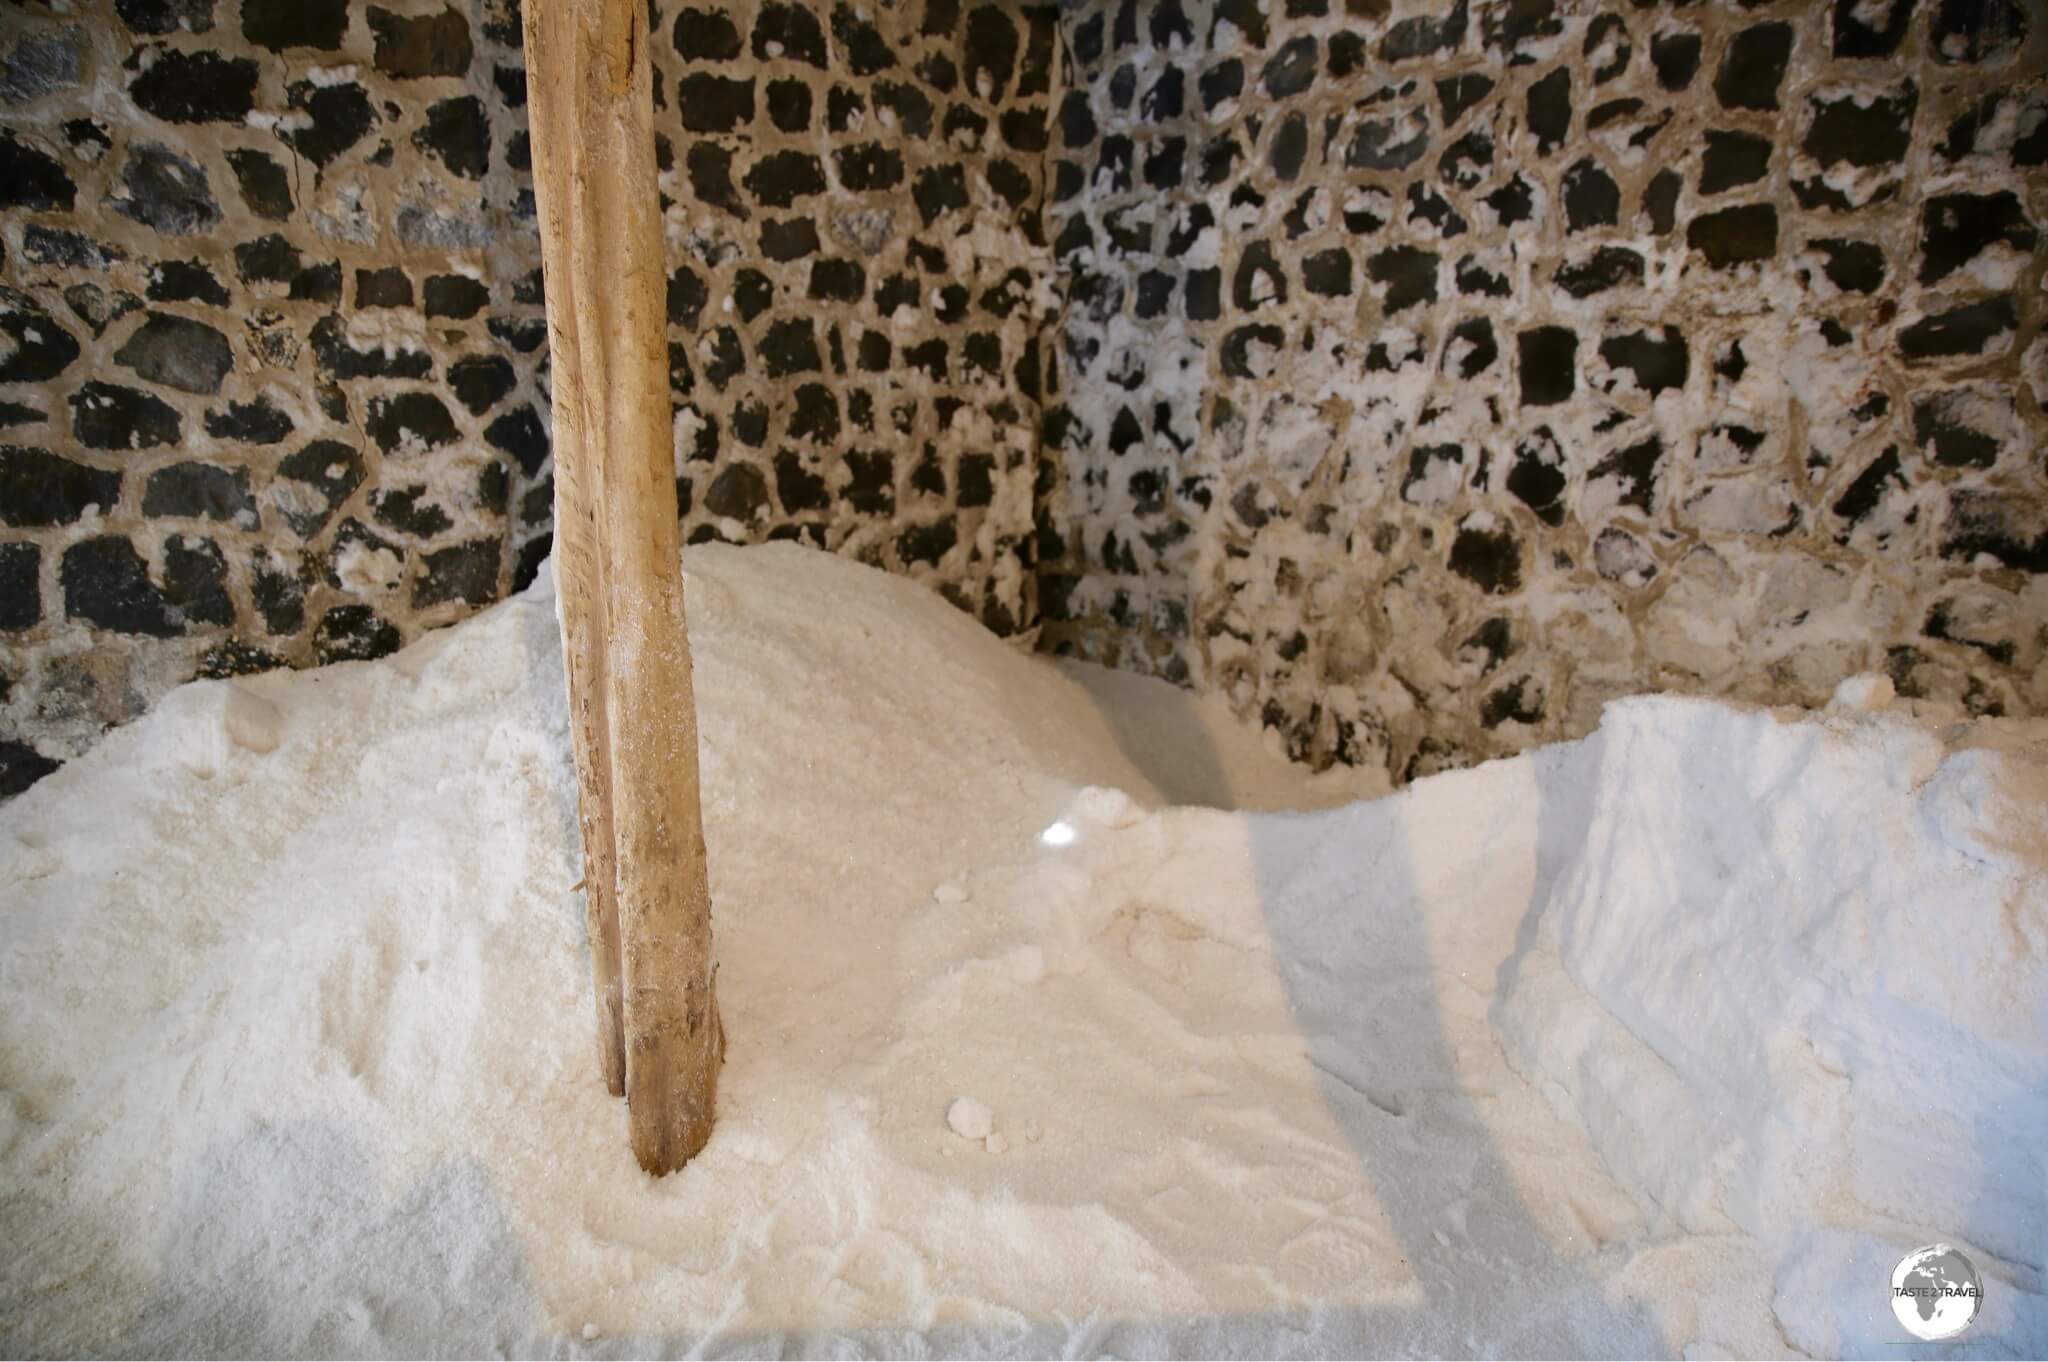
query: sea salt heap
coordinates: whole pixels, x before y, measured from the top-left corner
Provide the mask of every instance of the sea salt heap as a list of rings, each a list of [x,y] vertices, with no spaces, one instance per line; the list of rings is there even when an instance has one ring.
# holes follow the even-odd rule
[[[993,1129],[993,1114],[988,1106],[972,1097],[962,1096],[954,1100],[947,1111],[947,1123],[954,1133],[967,1140],[983,1140],[989,1137]]]

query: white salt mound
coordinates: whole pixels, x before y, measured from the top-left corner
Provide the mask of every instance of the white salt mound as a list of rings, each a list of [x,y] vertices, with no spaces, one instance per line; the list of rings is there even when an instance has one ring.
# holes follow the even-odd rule
[[[1213,807],[1325,802],[1342,791],[1280,763],[1212,706],[1155,683],[1020,656],[915,584],[789,547],[691,550],[688,589],[728,1052],[715,1137],[688,1169],[658,1182],[639,1174],[595,1062],[557,626],[545,586],[377,663],[191,685],[0,810],[0,1347],[11,1353],[662,1354],[1903,1354],[1887,1291],[1899,1255],[1939,1239],[1964,1248],[1987,1285],[1965,1355],[2048,1353],[2048,724],[1943,719],[1863,693],[1813,716],[1664,698],[1616,703],[1596,736],[1317,813],[1244,813]]]

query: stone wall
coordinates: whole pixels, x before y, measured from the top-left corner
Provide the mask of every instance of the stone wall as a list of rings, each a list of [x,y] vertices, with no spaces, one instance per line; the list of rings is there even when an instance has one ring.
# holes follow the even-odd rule
[[[1297,756],[1386,767],[1396,780],[1590,730],[1605,698],[1652,688],[1816,704],[1847,674],[1886,669],[1904,694],[1946,697],[1980,713],[2048,711],[2048,466],[2040,439],[2048,381],[2040,223],[2048,209],[2048,21],[2007,0],[1859,0],[1690,4],[1333,0],[1130,0],[1073,7],[1061,19],[1075,68],[1056,120],[1047,213],[1067,309],[1039,517],[1045,640],[1054,647],[1214,689],[1283,730]]]
[[[188,677],[376,656],[529,582],[548,550],[551,510],[545,329],[515,0],[6,0],[0,22],[0,791],[17,788]],[[689,540],[797,537],[926,579],[1002,633],[1029,633],[1035,609],[1029,561],[1039,333],[1050,303],[1037,209],[1055,50],[1052,12],[934,0],[864,9],[825,0],[687,6],[666,0],[652,8],[662,186],[673,271],[669,286],[679,490]]]

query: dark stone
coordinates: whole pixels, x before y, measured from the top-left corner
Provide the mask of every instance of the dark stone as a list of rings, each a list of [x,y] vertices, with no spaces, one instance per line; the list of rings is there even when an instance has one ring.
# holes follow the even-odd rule
[[[310,538],[321,530],[335,511],[365,478],[362,458],[353,448],[334,440],[315,440],[280,463],[277,475],[308,487],[323,504],[314,507],[304,496],[295,496],[279,508],[288,526],[302,538]]]
[[[846,57],[848,67],[855,76],[867,77],[896,64],[896,58],[878,29],[842,1],[834,6],[831,24],[833,35]]]
[[[1651,40],[1650,57],[1660,86],[1667,91],[1681,91],[1688,87],[1696,75],[1701,60],[1702,40],[1699,34],[1687,30],[1657,34]]]
[[[1591,158],[1584,158],[1570,166],[1563,178],[1563,194],[1569,230],[1576,232],[1599,226],[1616,224],[1619,220],[1620,192],[1613,179],[1599,163]]]
[[[142,508],[144,515],[195,518],[241,523],[254,529],[258,518],[247,467],[231,468],[195,462],[184,462],[152,471],[145,486]]]
[[[348,27],[349,0],[242,0],[242,33],[249,42],[279,53],[294,47],[330,51],[341,48]]]
[[[1385,315],[1391,316],[1412,305],[1437,301],[1439,255],[1417,247],[1404,245],[1389,248],[1369,257],[1365,272],[1374,282],[1384,286],[1383,308]]]
[[[2017,320],[2014,298],[2008,293],[1967,304],[1916,321],[1899,332],[1899,349],[1908,361],[1915,361],[1984,355],[1994,341],[2015,331]]]
[[[861,300],[866,290],[866,275],[861,265],[855,261],[843,259],[824,259],[813,262],[807,294],[809,298],[853,303]]]
[[[1922,206],[1920,284],[1931,284],[1961,269],[1982,252],[2002,243],[2023,257],[2033,253],[2039,236],[2015,194],[2010,189],[1988,194],[1955,193],[1929,198]]]
[[[894,188],[903,181],[904,163],[900,152],[881,143],[869,142],[839,148],[834,152],[835,164],[841,184],[846,189],[861,192]]]
[[[1537,154],[1546,156],[1564,144],[1569,135],[1572,111],[1570,72],[1568,67],[1560,66],[1541,79],[1530,85],[1527,92],[1527,126],[1537,139]]]
[[[1904,490],[1907,484],[1902,472],[1898,450],[1894,447],[1886,450],[1852,481],[1832,508],[1835,514],[1852,525],[1865,518],[1881,504],[1889,486]]]
[[[325,85],[302,80],[287,87],[287,103],[309,120],[309,125],[292,129],[284,134],[285,140],[300,155],[323,168],[361,141],[378,119],[365,90],[356,83]]]
[[[1590,255],[1559,266],[1553,276],[1554,284],[1572,297],[1585,298],[1616,287],[1642,284],[1646,265],[1638,252],[1621,247],[1601,246]]]
[[[912,195],[918,207],[924,225],[930,226],[939,215],[949,210],[965,210],[970,204],[963,166],[955,164],[928,167],[918,173]]]
[[[1649,515],[1652,511],[1658,464],[1664,452],[1662,440],[1654,435],[1617,451],[1595,465],[1588,474],[1589,480],[1614,477],[1623,488],[1618,504],[1634,507]]]
[[[1759,24],[1736,33],[1729,41],[1714,81],[1715,94],[1724,108],[1770,111],[1779,108],[1778,91],[1787,69],[1795,34],[1790,23],[1775,21]]]
[[[453,444],[460,436],[460,432],[447,408],[432,392],[409,391],[373,397],[370,401],[365,429],[386,454],[406,454]]]
[[[495,536],[465,542],[424,555],[419,575],[415,578],[412,600],[413,608],[422,609],[452,601],[480,606],[498,599],[499,571],[504,558],[505,540]]]
[[[826,48],[824,31],[814,13],[805,5],[782,3],[771,0],[761,6],[751,37],[752,54],[759,60],[781,59],[804,62],[820,69],[826,67]]]
[[[1467,110],[1475,106],[1496,88],[1494,78],[1475,72],[1438,79],[1434,82],[1442,110],[1444,128],[1450,129]]]
[[[74,438],[89,449],[135,451],[180,443],[182,432],[178,412],[153,395],[137,390],[90,380],[70,398]]]
[[[2042,529],[2038,513],[2031,513],[2025,503],[1994,489],[1958,488],[1951,495],[1945,536],[1940,551],[1945,558],[1966,562],[1986,554],[2007,567],[2036,574],[2048,573],[2048,529]]]
[[[811,471],[799,453],[783,449],[774,460],[776,492],[785,512],[790,514],[829,510],[829,496],[825,479]]]
[[[758,346],[766,377],[778,378],[796,373],[819,371],[823,366],[812,321],[807,317],[783,318],[771,325]]]
[[[741,270],[735,275],[730,295],[741,320],[749,323],[772,304],[774,289],[768,278],[757,270],[747,268]]]
[[[223,410],[209,411],[204,418],[204,426],[208,434],[215,438],[259,445],[269,445],[281,442],[293,432],[294,424],[289,416],[263,396],[249,403],[231,403]]]
[[[289,282],[301,269],[304,263],[299,253],[289,240],[280,234],[271,234],[237,245],[234,249],[238,275],[243,282]]]
[[[750,463],[734,462],[728,464],[713,480],[704,497],[704,509],[711,514],[744,522],[753,521],[768,505],[768,492],[766,480],[761,471]]]
[[[1491,595],[1508,594],[1520,589],[1522,573],[1519,542],[1510,531],[1485,529],[1467,526],[1459,529],[1448,555],[1447,564],[1449,569]]]
[[[914,86],[886,81],[876,83],[873,92],[876,108],[893,110],[899,126],[907,136],[922,139],[928,137],[932,129],[932,105],[928,98]]]
[[[0,383],[39,383],[53,378],[65,371],[80,355],[80,346],[74,337],[45,313],[32,307],[18,294],[0,293],[0,335],[5,335],[7,343],[0,350]]]
[[[1473,256],[1466,256],[1458,261],[1455,271],[1455,282],[1460,293],[1467,296],[1509,297],[1512,288],[1505,275],[1491,271],[1480,265]]]
[[[1839,58],[1885,58],[1895,55],[1909,27],[1916,0],[1834,0],[1832,16],[1832,54]]]
[[[1913,409],[1913,430],[1915,445],[1929,453],[1937,464],[1948,467],[1988,469],[1996,463],[2001,444],[1997,436],[1975,428],[1969,422],[1972,394],[1967,390],[1950,390],[1916,397]]]
[[[64,551],[59,572],[68,617],[116,632],[158,637],[175,637],[183,632],[183,621],[150,577],[147,564],[128,539],[118,536],[98,536],[75,543]]]
[[[285,560],[274,555],[271,550],[259,548],[252,557],[250,579],[252,600],[268,631],[275,636],[295,634],[304,624],[304,592],[310,576],[303,566],[295,572]]]
[[[906,564],[923,563],[937,565],[957,543],[957,529],[951,517],[931,523],[906,527],[897,535],[896,546],[899,557]]]
[[[1561,526],[1565,515],[1564,494],[1567,484],[1567,476],[1562,466],[1562,452],[1548,429],[1544,427],[1517,445],[1514,460],[1505,480],[1506,489],[1527,505],[1540,521],[1553,527]]]
[[[1287,280],[1269,242],[1254,241],[1242,250],[1233,283],[1233,303],[1240,310],[1253,310],[1268,302],[1285,303],[1288,295]],[[1266,280],[1262,293],[1260,279]]]
[[[256,63],[245,57],[222,58],[211,52],[181,52],[174,48],[158,48],[148,69],[128,83],[128,96],[140,110],[168,123],[241,123],[256,106]]]
[[[745,368],[745,354],[737,333],[730,326],[720,326],[713,330],[703,343],[704,375],[715,389],[722,392],[727,384]]]
[[[885,452],[854,450],[847,453],[844,460],[850,478],[841,492],[841,499],[854,510],[866,514],[891,515],[895,511],[894,468],[892,456]]]
[[[756,84],[753,78],[731,79],[710,72],[696,72],[685,76],[678,84],[677,95],[683,128],[694,132],[731,133],[754,118],[756,104]]]
[[[201,395],[217,393],[226,374],[233,368],[233,353],[229,341],[220,331],[203,323],[171,314],[150,312],[145,321],[115,353],[113,359],[145,380],[182,391]]]
[[[721,209],[743,219],[750,217],[750,210],[740,197],[731,177],[732,167],[732,152],[709,142],[699,142],[692,145],[686,157],[686,167],[694,196],[701,202]]]
[[[72,230],[28,223],[23,228],[22,255],[31,263],[89,270],[105,270],[113,263],[126,259],[126,253],[117,247]]]
[[[62,127],[67,141],[85,162],[96,165],[112,147],[112,140],[106,124],[82,117],[64,121]]]
[[[1715,194],[1763,179],[1768,172],[1772,146],[1768,139],[1753,134],[1709,129],[1705,134],[1706,141],[1698,190],[1703,194]]]
[[[1930,44],[1935,60],[1950,64],[1998,61],[2016,52],[2023,46],[2028,30],[2026,7],[2012,0],[1938,0],[1931,26]]]
[[[1652,397],[1669,389],[1683,389],[1689,374],[1689,349],[1684,335],[1677,327],[1666,324],[1659,335],[1647,329],[1612,336],[1602,341],[1599,353],[1611,368],[1631,371],[1639,389]]]
[[[1502,226],[1511,226],[1534,219],[1534,191],[1530,183],[1517,172],[1494,190],[1483,196],[1481,201],[1489,207]]]
[[[1225,101],[1237,98],[1242,93],[1244,81],[1243,65],[1233,57],[1204,71],[1198,79],[1197,84],[1205,111],[1213,111]],[[1092,118],[1089,124],[1091,140],[1093,135]],[[1085,139],[1071,145],[1085,145]],[[1085,95],[1074,92],[1085,102]]]
[[[122,172],[123,195],[108,200],[109,207],[166,235],[188,235],[211,230],[220,220],[220,209],[211,194],[206,175],[198,163],[156,143],[132,147]],[[0,140],[0,183],[7,183],[10,173],[3,140]],[[62,204],[25,203],[20,206],[70,207],[68,192]]]
[[[1303,287],[1310,293],[1328,297],[1349,296],[1352,292],[1352,260],[1348,251],[1340,246],[1309,254],[1302,262]],[[1141,295],[1140,314],[1144,315]]]
[[[120,497],[121,473],[74,462],[42,449],[0,444],[0,524],[18,528],[43,528],[74,523],[90,510],[111,511]]]
[[[95,336],[103,334],[108,326],[141,306],[141,299],[122,291],[110,297],[95,284],[79,283],[65,287],[64,298],[75,315],[87,324]],[[0,371],[4,371],[7,362],[0,360]],[[4,317],[0,317],[0,328],[5,326]]]
[[[341,296],[341,275],[339,261],[330,262],[308,266],[293,276],[287,296],[293,300],[306,300],[338,304]]]
[[[1483,180],[1492,164],[1494,147],[1491,131],[1482,124],[1470,129],[1447,147],[1438,162],[1440,178],[1462,188],[1473,188]],[[1411,198],[1419,187],[1411,185]]]
[[[1911,126],[1917,106],[1917,90],[1909,81],[1898,93],[1868,98],[1864,104],[1851,94],[1832,100],[1819,96],[1809,97],[1812,117],[1803,145],[1804,152],[1825,168],[1844,162],[1864,168],[1900,164],[1909,146]]]
[[[788,208],[798,198],[825,192],[828,187],[821,162],[814,154],[796,151],[779,151],[764,157],[744,177],[743,183],[758,202],[771,207]]]
[[[1523,331],[1517,335],[1521,400],[1522,406],[1546,406],[1561,403],[1571,398],[1575,392],[1577,336],[1569,327],[1550,325]]]
[[[1731,207],[1695,218],[1687,225],[1687,244],[1701,252],[1711,266],[1720,269],[1771,258],[1777,251],[1778,223],[1776,209],[1770,204],[1749,204]]]
[[[331,313],[314,324],[309,337],[321,374],[331,380],[383,377],[416,379],[426,377],[433,364],[428,354],[416,350],[379,348],[366,351],[356,350],[346,342],[341,318]]]
[[[799,386],[794,395],[788,429],[789,439],[831,443],[838,438],[841,428],[840,407],[831,389],[820,383],[808,383]]]
[[[220,625],[233,625],[235,616],[233,603],[228,591],[225,555],[213,540],[177,535],[166,541],[162,597],[188,621]]]
[[[784,79],[770,82],[766,90],[766,107],[771,121],[778,130],[790,133],[801,133],[810,129],[812,114],[812,93],[809,85],[800,80]],[[687,94],[679,89],[679,101],[687,99]]]
[[[10,739],[0,740],[0,800],[10,799],[26,790],[61,766],[61,762],[45,756],[26,743]]]
[[[1185,295],[1185,313],[1190,320],[1200,321],[1217,320],[1221,314],[1221,269],[1211,268],[1191,271],[1186,278]]]
[[[1238,378],[1262,377],[1252,371],[1252,345],[1258,345],[1275,351],[1285,344],[1285,334],[1280,327],[1268,324],[1240,326],[1225,336],[1222,353],[1222,366],[1226,376]]]
[[[1160,123],[1169,122],[1180,117],[1185,107],[1185,73],[1178,67],[1167,67],[1140,100],[1140,116],[1148,122]]]
[[[368,661],[398,652],[402,641],[398,629],[380,616],[368,605],[352,604],[333,607],[325,612],[315,629],[313,643],[316,658],[322,665],[345,661]]]
[[[480,416],[510,392],[516,383],[516,375],[509,361],[498,355],[469,356],[452,365],[448,371],[449,388],[468,411]]]
[[[228,292],[205,265],[194,261],[164,261],[152,270],[146,294],[152,301],[171,302],[198,302],[214,306],[226,307],[230,300]]]
[[[740,34],[728,14],[718,9],[684,8],[678,12],[672,31],[672,43],[678,55],[686,59],[710,62],[725,62],[739,57],[743,48]]]
[[[1615,78],[1624,72],[1632,59],[1633,49],[1625,19],[1618,14],[1607,12],[1595,16],[1587,28],[1582,45],[1582,55],[1589,63],[1599,51],[1611,42],[1613,46],[1613,55],[1607,63],[1592,70],[1592,83],[1597,86]]]
[[[1456,0],[1449,10],[1440,15],[1425,14],[1405,19],[1393,25],[1381,42],[1379,55],[1383,61],[1392,62],[1423,58],[1450,51],[1463,43],[1468,27],[1468,0]]]
[[[374,36],[374,64],[386,76],[402,79],[466,75],[472,60],[472,43],[468,21],[452,7],[434,15],[406,16],[372,5],[368,11],[369,28]]]
[[[450,274],[430,276],[424,282],[422,288],[426,316],[464,319],[474,317],[489,301],[488,287],[480,281],[461,275]]]
[[[29,405],[7,401],[0,401],[0,428],[43,423],[49,419],[46,412]]]
[[[1002,104],[1014,71],[1019,48],[1018,34],[1011,16],[1014,12],[1009,5],[987,4],[979,6],[968,14],[963,44],[962,79],[966,89],[980,93],[985,83],[989,91],[985,97],[993,104]]]
[[[1668,168],[1654,175],[1643,192],[1643,208],[1650,221],[1653,233],[1660,237],[1667,235],[1675,228],[1677,201],[1683,183],[1677,171]]]
[[[0,631],[19,631],[28,629],[39,623],[42,616],[40,585],[41,549],[32,542],[0,542]]]
[[[1302,93],[1310,87],[1317,73],[1318,63],[1318,44],[1313,36],[1304,35],[1292,39],[1280,48],[1266,63],[1261,74],[1261,81],[1271,97],[1286,98]]]
[[[411,307],[414,297],[411,280],[402,267],[392,266],[373,270],[357,269],[355,277],[356,306],[360,309],[387,307]]]
[[[127,27],[138,34],[163,35],[182,29],[196,34],[208,32],[213,28],[214,0],[115,0],[114,9]]]
[[[1487,46],[1502,53],[1514,64],[1524,64],[1532,59],[1523,47],[1563,33],[1564,25],[1556,0],[1511,0],[1507,4],[1482,10],[1482,32]]]
[[[1454,363],[1460,378],[1470,379],[1489,368],[1498,357],[1499,350],[1491,324],[1485,317],[1466,318],[1452,328],[1451,340],[1462,343],[1464,348]],[[1452,364],[1451,352],[1446,350],[1446,367]]]
[[[1390,171],[1405,169],[1420,160],[1429,148],[1430,134],[1426,112],[1417,111],[1417,130],[1404,141],[1392,140],[1407,130],[1409,122],[1396,116],[1364,119],[1356,128],[1345,152],[1345,163],[1349,168]]]
[[[429,106],[424,124],[413,136],[414,145],[432,155],[453,173],[465,179],[480,180],[488,167],[491,142],[489,120],[481,101],[472,95],[438,101]]]
[[[1882,285],[1886,268],[1884,250],[1875,243],[1848,239],[1829,238],[1813,240],[1809,244],[1824,255],[1823,272],[1838,289],[1867,294],[1873,293]]]

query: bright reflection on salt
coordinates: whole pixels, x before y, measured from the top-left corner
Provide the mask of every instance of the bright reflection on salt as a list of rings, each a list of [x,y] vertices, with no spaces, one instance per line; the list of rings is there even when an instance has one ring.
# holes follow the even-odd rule
[[[1048,846],[1064,846],[1074,842],[1076,835],[1075,828],[1063,821],[1056,821],[1041,833],[1041,841]]]

